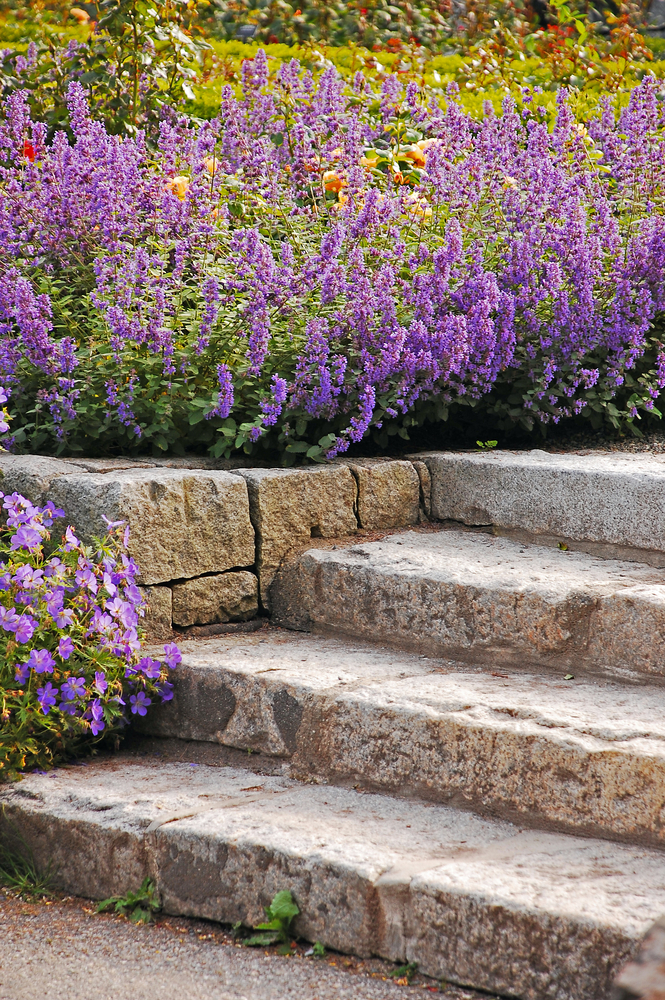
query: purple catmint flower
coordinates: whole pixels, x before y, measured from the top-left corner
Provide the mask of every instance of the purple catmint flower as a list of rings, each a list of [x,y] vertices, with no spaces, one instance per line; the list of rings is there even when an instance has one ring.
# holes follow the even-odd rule
[[[40,707],[44,715],[48,714],[51,708],[55,705],[58,692],[58,688],[52,685],[50,681],[44,686],[37,689],[37,696]]]
[[[144,717],[147,713],[147,707],[152,703],[150,698],[143,691],[139,691],[136,695],[131,695],[130,698],[131,710],[132,714],[138,714]]]

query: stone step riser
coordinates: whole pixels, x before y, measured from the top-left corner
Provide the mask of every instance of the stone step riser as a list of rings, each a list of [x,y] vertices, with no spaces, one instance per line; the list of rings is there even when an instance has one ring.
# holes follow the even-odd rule
[[[286,759],[294,776],[368,788],[494,814],[518,821],[665,847],[665,734],[658,725],[659,689],[644,697],[641,723],[631,719],[629,707],[625,726],[616,726],[618,694],[602,702],[594,685],[562,684],[563,693],[535,680],[513,675],[502,680],[440,671],[414,657],[391,662],[387,653],[383,679],[380,664],[339,682],[338,671],[348,678],[343,650],[329,643],[330,670],[321,670],[304,636],[294,642],[292,665],[271,658],[284,644],[211,643],[208,650],[184,644],[185,660],[174,677],[175,700],[154,710],[140,725],[144,733],[162,737],[206,741]],[[544,708],[552,697],[572,699],[581,715],[598,701],[597,720],[588,714],[582,718]],[[613,715],[614,727],[605,721],[604,712]],[[362,661],[362,648],[349,654]],[[326,644],[312,638],[318,652]]]
[[[665,577],[660,570],[638,564],[596,559],[580,553],[556,552],[542,546],[523,547],[513,541],[471,532],[446,531],[435,534],[408,534],[340,551],[311,550],[284,566],[272,587],[273,621],[286,628],[351,635],[430,655],[453,658],[476,664],[613,676],[623,680],[665,681]],[[440,566],[419,565],[418,559],[427,559],[439,549]],[[486,561],[487,577],[474,567],[478,552]],[[494,571],[501,563],[507,565],[503,579]],[[451,570],[447,562],[454,557],[457,563]]]
[[[244,775],[248,788],[233,793],[223,769],[212,769],[206,786],[198,784],[189,800],[169,804],[169,793],[183,771],[156,781],[150,773],[127,770],[117,791],[114,777],[88,769],[84,787],[68,787],[68,778],[28,780],[30,786],[4,793],[7,820],[17,824],[39,863],[54,862],[64,890],[96,899],[126,892],[149,874],[155,880],[165,912],[253,925],[263,918],[263,908],[276,892],[289,887],[302,911],[295,929],[302,937],[345,952],[416,962],[426,974],[529,1000],[598,1000],[606,996],[614,975],[637,950],[639,937],[665,904],[665,888],[654,890],[658,860],[646,853],[636,857],[620,846],[541,834],[522,834],[508,826],[420,807],[404,810],[389,799],[332,789],[280,787],[256,792],[257,775]],[[411,831],[419,850],[409,850]],[[598,886],[598,871],[609,873]]]

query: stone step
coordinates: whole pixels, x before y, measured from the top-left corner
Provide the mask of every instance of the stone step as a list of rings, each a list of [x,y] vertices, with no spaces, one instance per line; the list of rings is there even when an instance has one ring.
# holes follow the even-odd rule
[[[507,530],[525,531],[550,542],[574,540],[595,554],[607,557],[630,558],[665,566],[665,455],[591,452],[572,454],[555,454],[534,450],[525,452],[429,453],[412,457],[428,466],[431,486],[431,513],[434,518],[456,520],[471,525],[494,525]]]
[[[62,769],[50,775],[33,774],[0,792],[5,821],[17,825],[39,864],[53,861],[63,890],[99,899],[137,887],[148,873],[155,880],[166,912],[256,925],[276,891],[290,889],[301,911],[295,930],[304,938],[344,952],[417,962],[423,973],[527,1000],[601,1000],[618,970],[638,951],[641,935],[665,909],[665,868],[660,852],[597,840],[534,832],[446,807],[310,784],[229,767],[134,763],[120,757],[82,767]]]
[[[640,563],[597,558],[581,552],[562,551],[466,530],[411,531],[347,548],[309,549],[299,558],[285,564],[272,586],[273,620],[284,627],[308,631],[339,632],[432,655],[458,658],[471,663],[577,673],[602,674],[627,679],[665,681],[665,572]]]
[[[426,658],[327,638],[272,629],[250,635],[181,643],[183,662],[174,675],[174,701],[153,710],[141,724],[143,732],[162,737],[207,741],[284,759],[291,776],[427,799],[535,825],[665,846],[665,692],[660,688],[557,678],[513,672],[492,674]]]

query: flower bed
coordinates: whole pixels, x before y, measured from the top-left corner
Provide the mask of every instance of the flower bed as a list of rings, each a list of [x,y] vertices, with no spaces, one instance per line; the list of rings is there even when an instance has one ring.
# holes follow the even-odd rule
[[[285,64],[270,87],[265,56],[244,64],[242,98],[226,87],[218,119],[200,124],[174,115],[162,123],[157,150],[148,149],[141,135],[121,140],[90,119],[80,85],[69,88],[73,146],[61,132],[47,146],[45,126],[30,121],[22,95],[11,97],[1,134],[0,248],[6,271],[0,295],[1,376],[11,386],[16,448],[72,450],[207,447],[217,456],[266,447],[283,452],[287,461],[333,457],[367,435],[407,429],[425,413],[440,420],[454,406],[500,397],[495,409],[505,418],[530,424],[595,412],[617,423],[651,409],[665,378],[665,365],[654,326],[663,307],[663,115],[655,81],[646,78],[617,117],[607,103],[599,116],[580,125],[561,91],[553,122],[533,91],[476,121],[458,105],[453,87],[444,110],[416,87],[389,76],[377,94],[360,73],[348,87],[331,67],[316,82],[295,63]]]
[[[146,605],[134,580],[139,569],[124,552],[127,528],[110,523],[108,536],[93,548],[83,545],[69,526],[59,546],[51,546],[49,528],[64,513],[49,503],[40,509],[18,494],[0,495],[7,524],[0,533],[0,768],[0,780],[16,777],[23,769],[43,768],[82,749],[84,743],[119,732],[135,714],[143,716],[156,698],[163,702],[172,699],[172,687],[167,678],[169,667],[176,667],[182,658],[175,643],[164,646],[164,663],[140,653],[140,618]]]

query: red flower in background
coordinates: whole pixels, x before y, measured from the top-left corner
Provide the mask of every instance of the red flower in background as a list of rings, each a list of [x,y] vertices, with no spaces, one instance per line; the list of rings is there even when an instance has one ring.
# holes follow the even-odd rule
[[[23,156],[31,162],[34,162],[35,158],[35,149],[32,143],[28,140],[24,140],[23,147]]]

